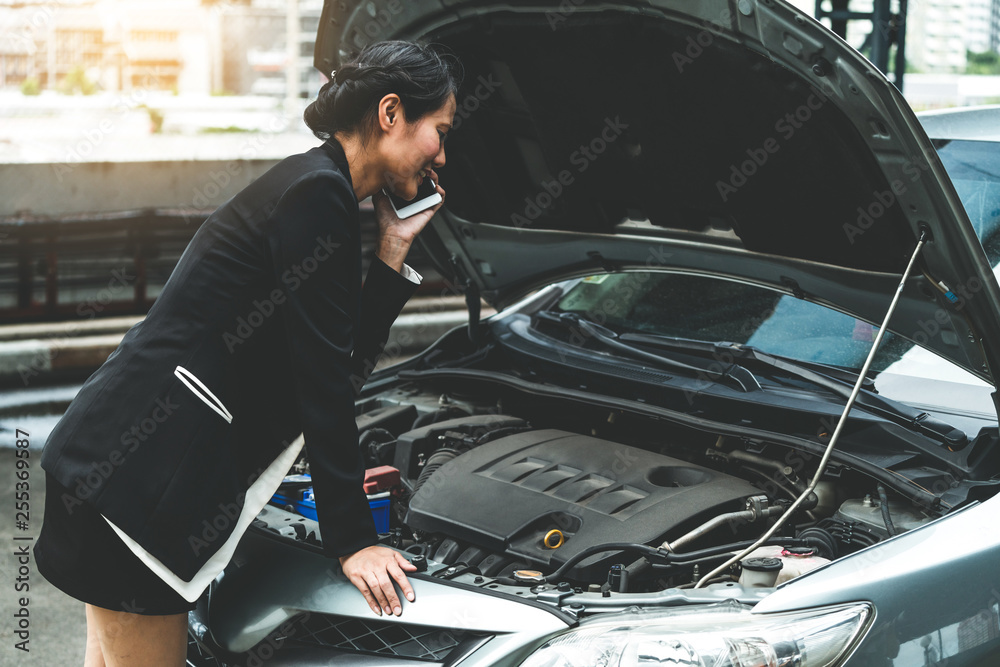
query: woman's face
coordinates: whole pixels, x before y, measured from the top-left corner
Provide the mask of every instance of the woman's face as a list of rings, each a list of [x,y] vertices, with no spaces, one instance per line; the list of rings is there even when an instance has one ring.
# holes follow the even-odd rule
[[[457,106],[455,96],[451,95],[442,107],[425,115],[416,122],[406,122],[401,113],[395,123],[403,123],[395,132],[390,132],[385,148],[387,154],[386,185],[394,194],[408,200],[412,199],[416,196],[418,187],[426,177],[431,176],[437,184],[437,175],[429,170],[442,167],[445,163],[444,140],[452,125]]]

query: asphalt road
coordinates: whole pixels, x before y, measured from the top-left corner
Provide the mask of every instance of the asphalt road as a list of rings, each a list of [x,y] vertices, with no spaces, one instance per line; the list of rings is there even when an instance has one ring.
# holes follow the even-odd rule
[[[29,478],[30,489],[28,530],[18,530],[15,525],[15,466],[14,433],[5,429],[0,431],[0,498],[0,539],[4,556],[0,562],[0,651],[0,666],[70,667],[83,664],[86,636],[84,603],[67,595],[47,582],[36,570],[32,556],[27,564],[27,591],[17,591],[20,564],[15,552],[20,545],[32,545],[39,534],[44,505],[45,475],[38,463],[39,449],[33,447],[30,453]],[[20,610],[20,597],[27,597],[28,628],[27,653],[14,646],[23,640],[16,635],[18,619],[13,615]],[[15,536],[33,538],[29,540],[14,540]]]

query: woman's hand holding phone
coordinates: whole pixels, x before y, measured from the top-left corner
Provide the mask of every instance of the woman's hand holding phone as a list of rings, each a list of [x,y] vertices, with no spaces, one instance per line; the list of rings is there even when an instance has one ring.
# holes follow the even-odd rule
[[[380,229],[380,235],[392,235],[411,242],[422,229],[433,215],[443,204],[445,193],[439,182],[438,175],[431,168],[425,178],[435,185],[433,194],[439,195],[441,200],[429,207],[406,217],[400,217],[385,190],[380,190],[372,197]],[[418,198],[411,202],[401,202],[407,205],[403,212],[419,203],[422,199],[426,199],[426,193],[422,196],[418,194]],[[421,191],[426,190],[421,186]]]
[[[445,193],[434,170],[430,170],[426,177],[434,181],[436,193],[440,195],[442,200],[431,207],[405,218],[400,218],[384,190],[380,190],[372,196],[373,203],[379,228],[379,236],[376,246],[376,254],[387,264],[400,271],[410,246],[417,235],[443,204]]]

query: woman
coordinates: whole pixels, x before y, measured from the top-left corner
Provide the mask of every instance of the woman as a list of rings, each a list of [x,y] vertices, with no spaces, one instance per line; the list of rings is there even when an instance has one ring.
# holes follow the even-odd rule
[[[335,558],[376,614],[402,612],[394,581],[411,602],[414,596],[404,572],[415,569],[397,552],[380,546],[362,484],[364,470],[354,412],[354,399],[385,344],[389,328],[421,278],[403,262],[413,240],[441,204],[404,220],[397,219],[381,188],[412,200],[420,183],[445,164],[444,140],[453,120],[461,74],[457,61],[428,47],[397,41],[371,45],[337,71],[305,113],[305,122],[324,144],[285,159],[217,210],[199,227],[144,321],[132,327],[104,364],[88,378],[45,444],[41,459],[47,482],[44,522],[34,552],[39,572],[60,589],[85,602],[88,630],[86,665],[184,665],[187,611],[229,560],[242,532],[273,492],[304,444],[308,453],[324,553]],[[372,195],[380,230],[375,253],[362,287],[358,201]]]

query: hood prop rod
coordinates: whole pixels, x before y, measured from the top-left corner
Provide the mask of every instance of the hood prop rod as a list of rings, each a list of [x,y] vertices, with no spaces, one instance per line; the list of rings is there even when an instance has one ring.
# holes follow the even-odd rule
[[[709,581],[742,559],[765,543],[805,501],[815,489],[824,473],[833,450],[846,423],[847,417],[856,400],[873,359],[884,334],[889,321],[896,308],[903,289],[915,262],[926,240],[926,231],[921,231],[920,237],[903,273],[887,312],[880,327],[840,418],[821,459],[815,474],[809,484],[786,511],[781,514],[773,525],[754,543],[699,579],[694,588],[701,588]]]
[[[456,255],[451,253],[449,260],[455,275],[455,284],[460,287],[464,295],[466,306],[469,314],[468,331],[469,340],[478,348],[480,338],[478,325],[480,320],[481,310],[480,295],[478,287],[474,280],[464,271]]]
[[[464,294],[467,308],[469,314],[468,333],[470,341],[478,348],[480,338],[478,325],[480,320],[481,311],[480,294],[476,283],[470,279],[467,283]]]

